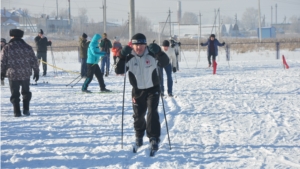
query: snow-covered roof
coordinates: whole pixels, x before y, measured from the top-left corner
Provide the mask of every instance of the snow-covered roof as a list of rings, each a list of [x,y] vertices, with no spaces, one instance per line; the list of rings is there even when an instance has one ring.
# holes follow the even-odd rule
[[[7,10],[1,9],[1,17],[11,17],[11,13]]]
[[[19,23],[11,19],[9,19],[1,24],[6,25],[12,25],[10,24],[17,26],[19,26]]]

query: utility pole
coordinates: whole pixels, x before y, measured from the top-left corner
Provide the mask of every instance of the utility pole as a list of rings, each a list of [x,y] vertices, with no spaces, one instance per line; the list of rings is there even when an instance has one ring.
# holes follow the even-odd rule
[[[275,4],[275,24],[277,24],[277,4]]]
[[[130,2],[130,13],[129,28],[129,38],[130,40],[132,36],[133,36],[135,32],[135,9],[134,0],[129,0]]]
[[[106,31],[106,0],[104,0],[103,7],[103,29],[104,33],[108,33]]]
[[[259,38],[261,43],[261,37],[262,39],[261,34],[261,20],[260,7],[260,0],[258,0],[258,11],[259,25]]]
[[[273,7],[271,5],[271,27],[273,23]]]
[[[172,27],[171,22],[171,12],[169,7],[169,18],[170,32],[170,37],[172,37],[172,28],[171,25]]]
[[[220,41],[220,26],[221,28],[220,19],[220,7],[218,10],[218,15],[219,13],[218,18],[219,16],[219,21],[218,34],[218,38]]]
[[[200,47],[201,33],[201,16],[202,16],[199,10],[199,29],[198,42],[198,58],[199,56],[198,60],[200,60]]]
[[[57,13],[56,18],[58,18],[58,0],[56,0]]]
[[[69,6],[69,23],[71,29],[71,13],[70,0],[68,0]]]

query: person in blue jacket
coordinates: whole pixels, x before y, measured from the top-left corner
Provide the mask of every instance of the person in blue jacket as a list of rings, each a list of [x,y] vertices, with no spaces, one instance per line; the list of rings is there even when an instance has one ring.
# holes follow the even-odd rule
[[[92,91],[87,90],[88,86],[92,80],[94,75],[95,75],[98,81],[100,87],[100,91],[103,92],[110,92],[110,90],[106,89],[103,77],[103,73],[102,73],[98,64],[99,60],[107,53],[105,52],[101,52],[98,46],[99,40],[101,40],[101,35],[97,34],[95,34],[92,39],[90,43],[88,48],[87,67],[87,77],[82,87],[82,92],[86,92],[90,93]]]
[[[209,66],[207,67],[210,67],[212,62],[211,61],[211,56],[214,63],[215,59],[216,61],[216,57],[218,54],[218,46],[224,46],[225,44],[225,42],[221,43],[216,39],[214,34],[211,34],[209,39],[208,39],[206,43],[202,43],[199,45],[204,46],[208,46],[207,50],[208,60]]]

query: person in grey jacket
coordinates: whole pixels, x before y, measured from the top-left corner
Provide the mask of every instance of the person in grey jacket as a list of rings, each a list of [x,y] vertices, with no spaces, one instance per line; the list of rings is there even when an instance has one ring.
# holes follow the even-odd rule
[[[134,121],[134,125],[136,140],[136,146],[140,146],[143,145],[143,137],[146,131],[147,136],[151,144],[152,149],[157,150],[160,139],[161,130],[158,111],[158,107],[160,94],[160,82],[158,66],[164,67],[169,63],[169,59],[167,55],[163,52],[161,50],[160,46],[152,42],[148,47],[145,35],[138,33],[133,36],[131,40],[132,44],[132,48],[127,45],[122,49],[119,57],[120,59],[117,63],[115,68],[116,74],[125,74],[125,67],[128,72],[130,83],[132,86],[132,104],[134,113],[133,115]],[[148,109],[147,120],[146,122],[145,116]]]
[[[83,33],[83,34],[79,39],[79,52],[81,60],[81,77],[83,78],[87,76],[87,52],[89,45],[90,41],[87,41],[87,36],[88,38],[87,34]]]
[[[37,59],[31,46],[26,43],[22,38],[24,33],[21,29],[10,29],[10,35],[12,38],[8,43],[3,49],[1,53],[1,81],[4,77],[8,77],[11,94],[10,100],[13,105],[14,111],[14,116],[17,117],[21,116],[20,103],[20,86],[22,87],[21,92],[23,100],[23,115],[30,115],[29,109],[29,105],[32,95],[29,88],[30,84],[30,76],[32,75],[32,71],[34,72],[33,79],[38,82],[39,76],[39,68]]]
[[[208,39],[206,43],[200,43],[201,46],[208,46],[207,50],[207,54],[208,62],[209,63],[208,67],[210,67],[212,63],[211,60],[211,56],[212,58],[213,63],[216,59],[216,56],[218,56],[218,46],[224,46],[225,44],[225,42],[222,43],[222,44],[216,39],[214,34],[211,34],[209,39]]]

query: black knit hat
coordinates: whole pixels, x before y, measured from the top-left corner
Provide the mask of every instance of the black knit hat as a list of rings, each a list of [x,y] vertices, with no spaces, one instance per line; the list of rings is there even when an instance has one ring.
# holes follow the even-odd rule
[[[132,44],[147,44],[146,38],[144,34],[138,33],[134,35],[131,40]]]
[[[1,42],[6,43],[6,39],[5,38],[1,38]]]
[[[162,44],[162,46],[164,46],[169,47],[170,43],[168,40],[164,40]]]
[[[23,31],[19,29],[10,29],[9,35],[12,37],[18,38],[22,38],[24,34],[24,31]]]
[[[37,33],[41,34],[44,34],[43,30],[41,28],[40,31]]]
[[[87,34],[83,33],[82,36],[83,38],[87,38],[88,37]]]
[[[211,34],[210,37],[214,37],[215,39],[215,34]]]

